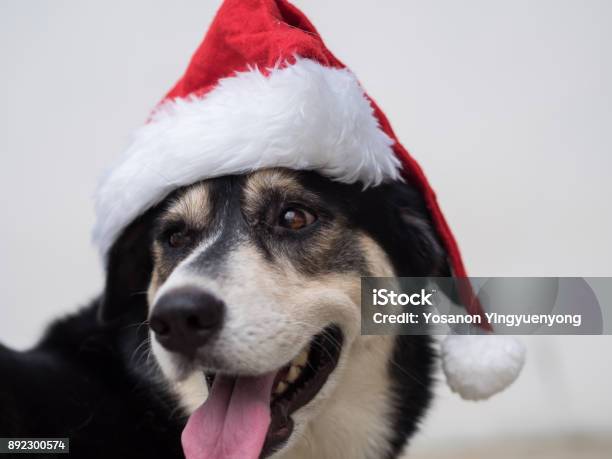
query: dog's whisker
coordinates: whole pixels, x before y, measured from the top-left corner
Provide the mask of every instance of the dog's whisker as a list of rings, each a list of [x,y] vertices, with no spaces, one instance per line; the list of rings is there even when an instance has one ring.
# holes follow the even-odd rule
[[[144,356],[149,350],[150,340],[151,339],[147,337],[145,340],[138,345],[132,353],[130,359],[129,359],[131,363],[142,363],[140,362],[135,362],[135,358],[139,358],[142,359],[142,355],[141,351],[145,350],[144,351]]]

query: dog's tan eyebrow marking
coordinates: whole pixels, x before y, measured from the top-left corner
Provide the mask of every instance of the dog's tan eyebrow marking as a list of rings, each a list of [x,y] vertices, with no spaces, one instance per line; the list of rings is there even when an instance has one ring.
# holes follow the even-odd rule
[[[261,191],[273,188],[285,190],[288,192],[298,193],[303,191],[303,187],[299,183],[296,178],[294,173],[285,169],[269,169],[255,172],[249,175],[245,187],[245,194],[257,195]]]
[[[162,217],[162,220],[171,221],[183,221],[189,226],[193,228],[200,228],[204,227],[209,219],[211,211],[210,190],[207,183],[200,183],[190,187],[182,194],[177,197]]]
[[[252,173],[248,176],[243,189],[243,205],[246,213],[255,213],[261,204],[262,197],[268,192],[272,190],[280,193],[283,198],[292,199],[308,200],[313,202],[317,201],[317,196],[309,190],[305,189],[299,181],[295,172],[287,169],[267,169]]]

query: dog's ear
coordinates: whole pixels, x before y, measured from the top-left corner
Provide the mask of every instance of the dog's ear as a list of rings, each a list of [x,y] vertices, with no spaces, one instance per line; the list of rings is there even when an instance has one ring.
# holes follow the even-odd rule
[[[98,317],[103,323],[107,323],[129,314],[130,317],[146,317],[147,305],[146,294],[153,266],[151,251],[152,239],[151,230],[155,215],[155,211],[149,211],[132,222],[121,234],[108,252],[105,287],[100,302]]]
[[[451,272],[447,258],[446,252],[435,230],[428,210],[420,193],[407,183],[396,182],[385,186],[382,192],[386,194],[383,199],[387,204],[386,209],[388,229],[391,233],[392,249],[396,270],[399,276],[411,277],[442,276],[449,276]]]

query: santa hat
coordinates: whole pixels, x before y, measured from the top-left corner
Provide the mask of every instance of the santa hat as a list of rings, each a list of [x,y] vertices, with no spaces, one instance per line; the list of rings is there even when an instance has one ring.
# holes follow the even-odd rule
[[[360,183],[365,187],[405,179],[420,191],[429,210],[434,227],[446,251],[453,275],[464,278],[466,274],[457,245],[439,207],[434,193],[418,164],[397,139],[386,117],[364,90],[352,72],[328,50],[313,25],[297,8],[284,0],[225,0],[184,74],[154,110],[147,123],[136,132],[128,149],[103,178],[97,192],[94,238],[104,260],[119,234],[137,217],[162,200],[175,189],[209,178],[247,172],[266,167],[279,167],[316,171],[333,180],[345,183]],[[490,336],[455,336],[443,344],[443,366],[452,389],[469,399],[485,398],[502,389],[516,378],[522,365],[523,349],[507,338]],[[478,315],[482,312],[478,302],[467,301],[468,312]],[[484,339],[503,342],[482,344]]]

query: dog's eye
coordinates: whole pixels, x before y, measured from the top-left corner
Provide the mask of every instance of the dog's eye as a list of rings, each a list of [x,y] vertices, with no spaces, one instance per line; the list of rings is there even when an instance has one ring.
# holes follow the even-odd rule
[[[316,217],[310,212],[304,209],[294,207],[290,207],[281,212],[278,224],[282,227],[292,230],[299,230],[311,224],[316,221]]]
[[[167,241],[169,246],[173,248],[179,248],[183,247],[187,245],[191,242],[191,237],[189,233],[183,229],[179,231],[174,231],[169,234]]]

